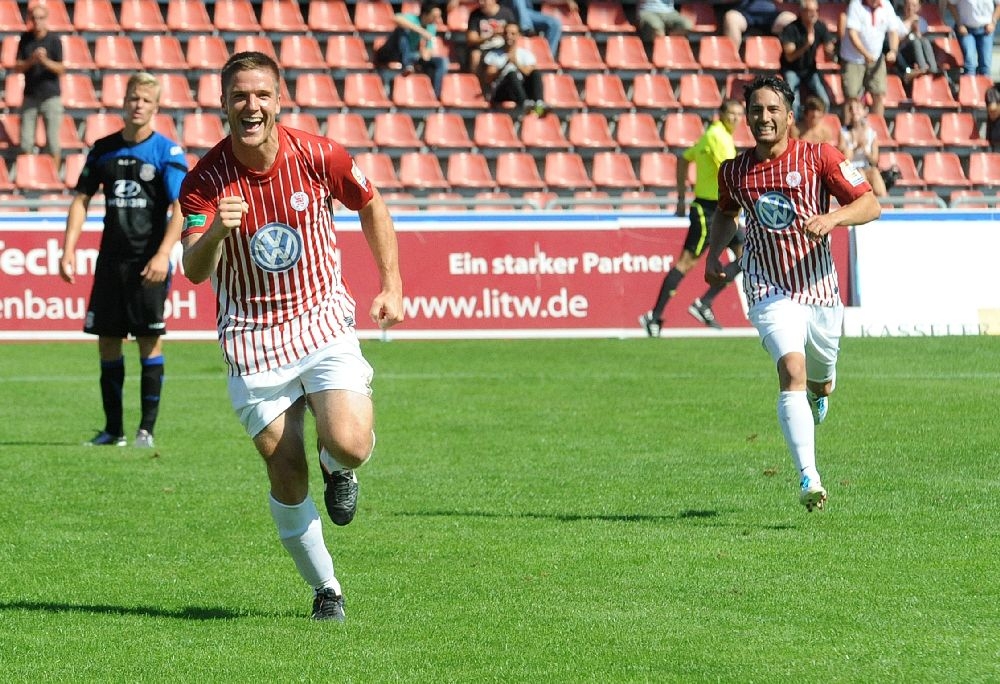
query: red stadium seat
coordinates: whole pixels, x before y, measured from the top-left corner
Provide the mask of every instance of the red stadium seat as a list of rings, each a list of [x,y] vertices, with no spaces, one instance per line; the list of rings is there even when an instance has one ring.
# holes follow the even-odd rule
[[[675,35],[667,35],[655,38],[653,43],[651,60],[655,68],[671,73],[692,72],[697,72],[701,70],[701,66],[694,54],[691,42],[687,36]]]
[[[407,112],[386,112],[375,115],[372,139],[382,151],[392,154],[399,154],[406,150],[418,150],[422,148],[423,144],[417,133],[413,119]]]
[[[450,189],[450,185],[441,167],[437,156],[432,153],[422,152],[406,152],[399,159],[399,177],[405,188],[412,190],[431,190]]]
[[[607,67],[602,57],[595,39],[587,35],[578,35],[572,34],[563,36],[559,44],[557,60],[560,68],[564,71],[573,74],[578,74],[582,77],[584,72],[593,71],[604,71]]]
[[[716,78],[706,73],[696,74],[685,73],[680,76],[677,94],[677,99],[683,108],[699,112],[703,115],[712,115],[720,108],[723,98]]]
[[[152,126],[154,130],[174,141],[179,141],[180,137],[173,114],[160,112],[153,116]]]
[[[423,73],[401,74],[395,76],[392,83],[391,98],[394,105],[400,108],[415,110],[436,110],[442,105],[435,93],[431,79],[429,75]]]
[[[94,39],[94,60],[97,68],[103,71],[114,70],[138,71],[144,69],[140,60],[134,44],[130,37],[114,35],[101,35]]]
[[[211,35],[216,30],[202,0],[168,0],[166,16],[166,22],[169,30],[179,35],[195,36],[200,35]]]
[[[356,108],[366,110],[388,110],[392,108],[392,103],[386,94],[382,81],[379,75],[375,73],[350,73],[345,76],[343,97],[346,105],[350,108]]]
[[[56,33],[71,33],[76,31],[73,21],[70,17],[67,8],[67,4],[62,0],[46,0],[45,4],[49,12],[48,23],[49,30]],[[34,5],[33,1],[30,5]]]
[[[300,107],[316,110],[330,111],[342,109],[345,103],[337,90],[335,82],[329,73],[311,72],[305,72],[298,75],[295,80],[295,103]]]
[[[548,189],[565,190],[589,190],[594,189],[593,181],[589,177],[583,158],[575,152],[559,151],[555,151],[546,153],[544,164],[544,180]]]
[[[257,51],[269,56],[277,62],[279,60],[277,51],[273,43],[269,37],[250,33],[245,33],[237,35],[233,41],[233,54],[248,51]]]
[[[959,70],[964,67],[964,56],[958,39],[951,35],[937,37],[932,39],[932,43],[934,50],[935,58],[939,67],[942,71]]]
[[[566,137],[579,154],[587,151],[592,153],[597,150],[614,150],[616,146],[607,118],[604,114],[597,112],[578,112],[571,115],[568,119]]]
[[[108,72],[103,74],[101,82],[101,87],[100,106],[104,108],[117,111],[123,107],[127,83],[130,74],[123,72]],[[215,102],[215,106],[219,106],[219,99],[217,94]]]
[[[1000,187],[1000,152],[984,152],[972,152],[969,157],[969,168],[968,179],[976,186],[980,188],[991,187]]]
[[[698,61],[702,68],[706,71],[721,75],[734,71],[744,71],[748,67],[740,56],[737,48],[727,36],[718,36],[703,36],[700,42],[698,53]]]
[[[656,121],[651,113],[645,112],[624,112],[617,117],[615,140],[623,151],[638,153],[647,150],[657,150],[664,148],[664,143],[660,135]]]
[[[316,34],[337,33],[353,33],[355,28],[348,9],[347,4],[344,0],[312,0],[308,3],[307,24],[308,29]]]
[[[361,35],[372,34],[386,34],[392,32],[395,28],[395,14],[392,4],[378,0],[356,0],[354,14],[354,22],[356,29]]]
[[[782,47],[780,39],[776,36],[770,35],[762,36],[748,36],[744,38],[744,61],[748,69],[752,71],[769,73],[781,70],[780,61],[782,53]],[[819,48],[818,52],[823,50]]]
[[[191,89],[188,83],[186,74],[180,73],[165,72],[158,75],[161,87],[160,102],[160,107],[165,110],[174,109],[194,109],[198,106],[192,95]]]
[[[487,159],[484,155],[473,152],[459,152],[448,156],[446,177],[451,187],[455,189],[481,190],[485,188],[496,188],[496,183],[490,171]]]
[[[980,136],[979,123],[972,112],[968,111],[960,112],[946,112],[941,115],[938,136],[944,146],[961,153],[988,147],[988,142]]]
[[[299,2],[295,0],[262,0],[260,22],[261,28],[268,33],[285,33],[306,34],[308,28],[301,12]]]
[[[867,116],[868,125],[876,132],[876,141],[881,149],[889,149],[897,147],[897,141],[891,136],[887,122],[884,116],[872,113]]]
[[[360,150],[371,150],[375,146],[368,129],[367,123],[361,115],[353,112],[336,112],[328,115],[326,121],[326,136],[338,142],[352,152]]]
[[[586,33],[589,29],[586,23],[584,22],[578,9],[571,8],[569,5],[559,2],[547,2],[543,1],[539,3],[541,12],[559,19],[562,25],[564,33]],[[467,25],[467,21],[461,28],[462,32],[466,29]]]
[[[529,203],[528,209],[538,209],[543,210],[553,208],[553,203],[558,199],[558,195],[554,192],[543,190],[530,190],[521,193],[521,199]]]
[[[0,0],[0,33],[21,34],[27,30],[20,6],[17,0]]]
[[[958,102],[963,110],[984,112],[986,107],[986,93],[993,84],[991,77],[986,75],[970,74],[963,74],[959,77]]]
[[[475,116],[473,124],[473,143],[485,153],[492,151],[522,151],[524,147],[517,134],[512,117],[507,112],[482,112]]]
[[[221,36],[215,35],[202,34],[192,36],[188,39],[186,47],[186,59],[190,68],[194,70],[220,70],[228,59],[229,53],[225,40]]]
[[[120,0],[120,24],[123,31],[127,33],[144,33],[167,34],[168,28],[157,0]]]
[[[751,130],[744,117],[737,126],[733,134],[735,147],[741,151],[749,148],[755,146],[756,142],[753,136]]]
[[[725,81],[724,92],[725,97],[739,100],[741,102],[745,101],[744,94],[745,88],[755,79],[757,78],[757,74],[745,73],[735,73],[727,76]]]
[[[374,67],[367,47],[362,37],[348,34],[333,34],[327,40],[325,54],[325,61],[330,68],[336,71],[372,71]]]
[[[443,78],[440,99],[442,106],[449,110],[472,112],[487,109],[489,105],[485,99],[478,79],[474,74],[462,72],[447,72]]]
[[[924,154],[922,165],[922,176],[926,184],[938,189],[945,188],[969,188],[972,184],[966,175],[959,157],[956,153],[948,151],[935,151]]]
[[[184,148],[190,150],[204,150],[211,149],[224,138],[226,133],[219,114],[205,112],[185,113],[182,120],[182,135],[181,142]]]
[[[698,114],[691,112],[668,112],[663,118],[664,143],[676,153],[680,153],[695,144],[704,132],[705,127],[702,119]]]
[[[140,49],[139,57],[144,69],[148,71],[167,70],[187,70],[189,66],[182,46],[177,36],[172,34],[148,34],[143,36]]]
[[[215,0],[212,18],[214,26],[220,33],[233,35],[238,34],[259,33],[262,29],[253,7],[251,0]]]
[[[607,151],[595,153],[592,163],[592,176],[595,186],[602,188],[614,188],[620,190],[638,190],[641,186],[629,156],[622,152]]]
[[[456,192],[446,191],[434,191],[427,193],[425,198],[427,202],[424,211],[433,212],[463,212],[468,210],[468,199],[461,194]]]
[[[542,83],[542,90],[547,107],[558,112],[565,112],[578,111],[584,109],[584,103],[580,96],[573,78],[569,73],[543,73],[541,77]]]
[[[660,111],[676,110],[681,108],[668,77],[664,73],[639,74],[633,79],[631,99],[636,108]]]
[[[544,36],[525,36],[520,40],[519,45],[532,53],[536,60],[536,68],[540,71],[556,71],[560,69],[560,65],[551,52],[549,44]]]
[[[77,34],[66,34],[60,37],[63,51],[63,64],[67,70],[94,70],[96,66],[89,43],[84,36]],[[20,37],[15,37],[15,49]]]
[[[901,112],[895,115],[893,137],[899,146],[905,151],[909,152],[940,149],[943,145],[934,132],[934,126],[929,114],[925,112]]]
[[[83,133],[83,142],[88,147],[92,147],[97,140],[122,130],[124,127],[124,119],[120,114],[111,112],[92,112],[87,114],[84,120]]]
[[[585,106],[590,110],[608,110],[611,114],[631,109],[632,104],[628,97],[624,84],[620,76],[614,73],[607,73],[587,74],[584,82],[582,99]]]
[[[100,109],[100,104],[93,83],[89,74],[68,72],[63,74],[60,78],[63,106],[67,109]],[[124,104],[121,99],[116,106],[120,107]]]
[[[586,24],[590,32],[594,34],[608,34],[635,33],[635,27],[628,19],[625,13],[621,2],[614,0],[592,0],[587,3]]]
[[[463,119],[457,112],[434,112],[427,115],[424,120],[423,141],[427,147],[433,151],[437,150],[448,151],[453,150],[466,151],[471,150],[474,146]]]
[[[73,29],[80,33],[116,33],[120,31],[121,27],[116,16],[114,7],[110,0],[75,0],[73,7]]]
[[[69,154],[64,156],[64,182],[67,189],[74,190],[86,161],[87,153],[79,152]]]
[[[715,13],[715,3],[701,2],[686,2],[681,4],[678,11],[692,22],[692,32],[698,34],[707,34],[712,35],[720,33]]]
[[[901,173],[901,177],[896,182],[896,187],[903,188],[924,188],[925,184],[918,172],[913,157],[910,153],[902,151],[890,151],[886,152],[880,152],[878,165],[880,170],[885,170],[894,166],[898,168]]]
[[[313,114],[308,112],[300,111],[298,112],[284,112],[279,115],[278,120],[283,125],[315,135],[321,135],[322,133],[318,118]]]
[[[958,109],[959,104],[952,94],[951,87],[947,77],[943,75],[937,76],[926,74],[914,79],[911,86],[912,98],[914,107],[920,111],[935,110],[949,110],[954,111]]]
[[[327,63],[322,48],[315,36],[294,34],[282,36],[279,44],[278,57],[279,63],[283,69],[294,72],[305,70],[326,71]]]
[[[7,35],[2,37],[2,44],[0,44],[0,68],[12,72],[17,62],[16,55],[20,39],[20,35]],[[64,46],[64,66],[66,63],[65,58],[66,54],[66,50]],[[3,97],[0,97],[1,102]]]
[[[544,189],[545,183],[539,172],[537,164],[533,156],[526,152],[504,152],[499,154],[496,160],[496,180],[499,187],[514,190],[539,190]]]
[[[608,37],[605,47],[605,62],[610,70],[617,73],[642,72],[652,71],[654,67],[648,56],[642,40],[638,35],[630,34],[619,34]]]
[[[65,184],[60,177],[54,159],[47,154],[22,154],[16,158],[14,170],[14,179],[15,187],[20,191],[36,193],[43,191],[61,191],[65,188]]]
[[[641,155],[639,163],[639,180],[645,188],[657,188],[674,191],[677,187],[677,158],[674,154],[667,152],[646,152]],[[688,164],[688,177],[685,184],[687,188],[693,187],[695,176],[695,164]]]
[[[201,74],[198,78],[196,92],[196,100],[199,106],[205,109],[218,109],[221,105],[221,75],[217,72],[207,72]]]
[[[983,191],[974,189],[961,189],[952,191],[949,195],[948,203],[950,208],[963,210],[970,209],[984,209],[991,208],[990,203],[986,200]]]
[[[608,212],[614,210],[614,206],[611,200],[610,194],[604,190],[575,190],[572,196],[572,203],[568,206],[571,210],[579,212]],[[568,204],[564,200],[560,200],[560,204]]]
[[[529,115],[524,117],[521,122],[520,139],[526,148],[557,149],[570,149],[570,143],[563,132],[560,118],[551,112],[543,116]]]
[[[355,163],[379,190],[401,190],[403,186],[397,174],[392,160],[389,155],[378,152],[362,152],[354,156]]]
[[[890,113],[896,111],[910,108],[912,105],[912,101],[905,88],[900,77],[894,73],[887,75],[887,91],[884,96],[883,102],[885,110]],[[842,87],[840,91],[841,97],[837,104],[841,104],[843,101]],[[840,84],[839,74],[837,74],[837,83]],[[833,75],[828,74],[827,80]]]

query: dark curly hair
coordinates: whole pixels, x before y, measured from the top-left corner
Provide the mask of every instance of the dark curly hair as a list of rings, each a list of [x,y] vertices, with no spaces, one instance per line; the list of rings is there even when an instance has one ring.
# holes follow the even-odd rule
[[[747,110],[754,92],[761,89],[766,88],[770,89],[782,97],[788,110],[791,111],[793,108],[794,94],[787,82],[779,77],[773,76],[759,76],[745,87],[744,94]]]

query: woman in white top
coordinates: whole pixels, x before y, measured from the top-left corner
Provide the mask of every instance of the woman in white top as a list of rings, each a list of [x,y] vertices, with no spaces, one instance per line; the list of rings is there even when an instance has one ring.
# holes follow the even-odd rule
[[[886,196],[888,192],[878,166],[879,156],[879,147],[875,130],[867,122],[868,110],[860,100],[853,98],[846,101],[844,125],[841,133],[839,149],[856,169],[860,169],[872,187],[876,197]]]

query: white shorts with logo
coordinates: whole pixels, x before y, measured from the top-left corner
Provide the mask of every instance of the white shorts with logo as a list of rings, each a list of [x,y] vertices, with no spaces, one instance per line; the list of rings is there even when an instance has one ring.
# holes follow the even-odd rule
[[[748,318],[757,330],[763,346],[770,354],[775,363],[788,353],[797,352],[805,354],[807,379],[816,382],[827,382],[835,379],[837,361],[845,307],[839,304],[833,307],[800,304],[784,296],[777,296],[756,304],[748,311]]]
[[[347,390],[371,396],[371,384],[373,369],[363,356],[356,335],[351,335],[316,351],[295,363],[272,370],[249,375],[230,377],[228,387],[233,407],[248,434],[253,438],[289,408],[302,396],[326,390]]]

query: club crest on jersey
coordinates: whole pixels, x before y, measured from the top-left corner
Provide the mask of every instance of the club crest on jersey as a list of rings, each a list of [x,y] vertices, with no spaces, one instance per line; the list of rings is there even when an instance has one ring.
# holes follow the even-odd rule
[[[307,208],[309,203],[308,196],[304,191],[297,191],[292,194],[289,201],[291,207],[296,211],[302,211]]]
[[[774,231],[781,231],[787,229],[794,222],[796,215],[790,199],[780,192],[769,192],[760,196],[755,203],[755,212],[760,222],[764,228]]]
[[[796,188],[800,186],[802,181],[802,175],[797,171],[790,171],[786,176],[785,180],[788,185],[792,188]]]
[[[155,166],[148,164],[141,164],[139,174],[141,180],[148,182],[154,179],[156,174]]]
[[[298,232],[286,225],[278,223],[270,223],[261,227],[252,237],[250,243],[251,256],[255,264],[265,271],[276,273],[287,271],[291,268],[300,260],[303,249],[302,239]]]

